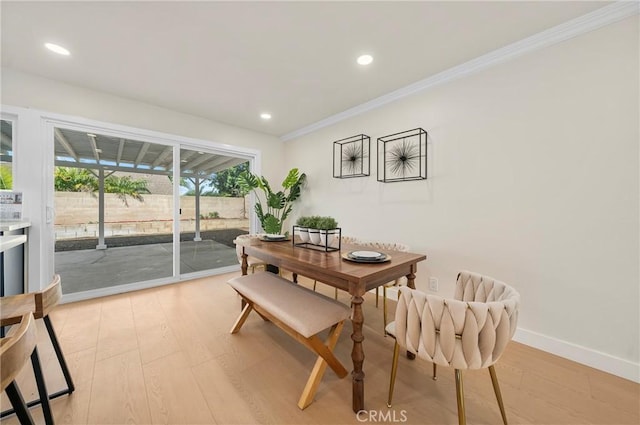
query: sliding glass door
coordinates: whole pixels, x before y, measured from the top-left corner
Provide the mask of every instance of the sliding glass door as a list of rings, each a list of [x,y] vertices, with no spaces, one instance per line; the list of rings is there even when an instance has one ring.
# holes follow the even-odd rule
[[[180,274],[185,275],[236,265],[237,262],[233,240],[238,234],[248,233],[248,222],[244,206],[245,200],[243,194],[234,189],[234,176],[248,166],[247,160],[237,157],[200,149],[192,149],[184,147],[180,151]]]
[[[167,140],[157,141],[151,138],[96,131],[89,127],[57,125],[53,127],[54,151],[54,192],[55,272],[61,275],[63,294],[89,293],[94,296],[120,292],[124,284],[129,289],[160,284],[232,270],[239,267],[233,242],[237,235],[249,232],[249,224],[245,196],[237,184],[237,175],[248,168],[250,157],[203,147],[191,147]]]
[[[54,131],[55,155],[54,179],[55,231],[55,271],[62,276],[63,293],[81,292],[165,278],[173,276],[173,146],[65,128],[55,127]]]

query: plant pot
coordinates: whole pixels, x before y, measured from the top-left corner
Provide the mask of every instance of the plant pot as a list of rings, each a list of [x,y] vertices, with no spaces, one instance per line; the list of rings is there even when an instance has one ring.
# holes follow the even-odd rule
[[[336,247],[333,245],[337,245],[337,241],[338,229],[330,229],[326,230],[320,230],[320,243],[322,246],[331,247]]]
[[[320,231],[317,229],[308,229],[309,238],[311,243],[316,245],[320,245],[321,243],[320,235]]]
[[[297,227],[298,234],[300,238],[301,242],[306,243],[310,241],[309,230],[308,228],[302,227]]]

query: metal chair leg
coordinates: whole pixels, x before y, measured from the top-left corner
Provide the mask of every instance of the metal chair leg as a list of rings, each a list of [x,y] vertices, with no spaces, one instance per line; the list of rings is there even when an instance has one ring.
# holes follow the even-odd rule
[[[504,425],[508,425],[506,414],[497,377],[495,370],[494,365],[488,367],[490,374],[494,390],[500,410]]]
[[[71,394],[75,389],[75,387],[71,375],[69,371],[63,354],[61,349],[50,318],[47,314],[43,318],[45,325],[51,341],[58,360],[66,382],[69,391],[65,393]]]
[[[31,355],[31,360],[40,400],[46,425],[54,425],[54,421],[49,402],[49,396],[47,391],[46,386],[39,359],[37,347],[35,347]]]
[[[437,364],[435,363],[433,363],[433,374],[432,378],[434,381],[437,380]]]
[[[466,425],[466,419],[464,403],[464,395],[463,386],[462,371],[459,369],[455,369],[456,394],[457,396],[458,418],[459,425]]]
[[[386,329],[388,323],[387,322],[387,295],[386,286],[383,286],[383,325],[384,323],[383,333],[385,337],[387,336]]]
[[[7,386],[6,391],[7,395],[21,425],[33,425],[34,423],[33,419],[30,414],[19,389],[14,380]]]
[[[391,407],[392,400],[394,388],[396,376],[397,368],[399,354],[399,350],[400,346],[396,340],[394,347],[394,351],[392,363],[392,367],[390,381],[389,392],[387,405],[390,409]]]
[[[376,308],[378,308],[379,304],[379,287],[376,287]]]
[[[337,300],[338,300],[338,289],[336,288],[334,288],[334,299]]]

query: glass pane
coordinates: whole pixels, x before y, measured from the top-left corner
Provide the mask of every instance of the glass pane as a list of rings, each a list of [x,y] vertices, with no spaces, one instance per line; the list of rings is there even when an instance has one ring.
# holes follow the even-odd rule
[[[180,224],[180,259],[180,273],[185,274],[213,269],[238,264],[233,241],[237,235],[247,233],[249,225],[244,195],[237,185],[237,175],[248,168],[248,162],[243,159],[207,152],[183,148],[180,153],[181,173],[180,185],[181,189],[180,198],[181,219]]]
[[[173,202],[172,163],[173,147],[159,144],[56,128],[55,135],[55,250],[55,268],[62,278],[63,293],[69,293],[158,279],[173,276]]]
[[[0,127],[1,138],[0,141],[0,189],[8,190],[13,188],[13,176],[12,172],[13,152],[12,139],[13,141],[13,127],[11,121],[3,120],[2,119]]]

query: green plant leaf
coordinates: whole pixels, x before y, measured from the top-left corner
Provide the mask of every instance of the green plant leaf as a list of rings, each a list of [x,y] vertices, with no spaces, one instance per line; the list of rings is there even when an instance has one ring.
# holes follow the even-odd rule
[[[280,210],[281,209],[285,207],[286,202],[286,198],[283,192],[279,191],[281,192],[274,193],[270,193],[268,196],[267,201],[267,205],[271,208]]]
[[[289,172],[287,176],[284,180],[282,184],[283,188],[287,189],[292,187],[292,186],[298,182],[299,178],[299,172],[298,168],[294,168],[289,171]]]
[[[263,223],[262,223],[264,231],[267,233],[276,234],[280,234],[282,227],[282,222],[276,217],[270,214],[268,214],[265,218]]]

